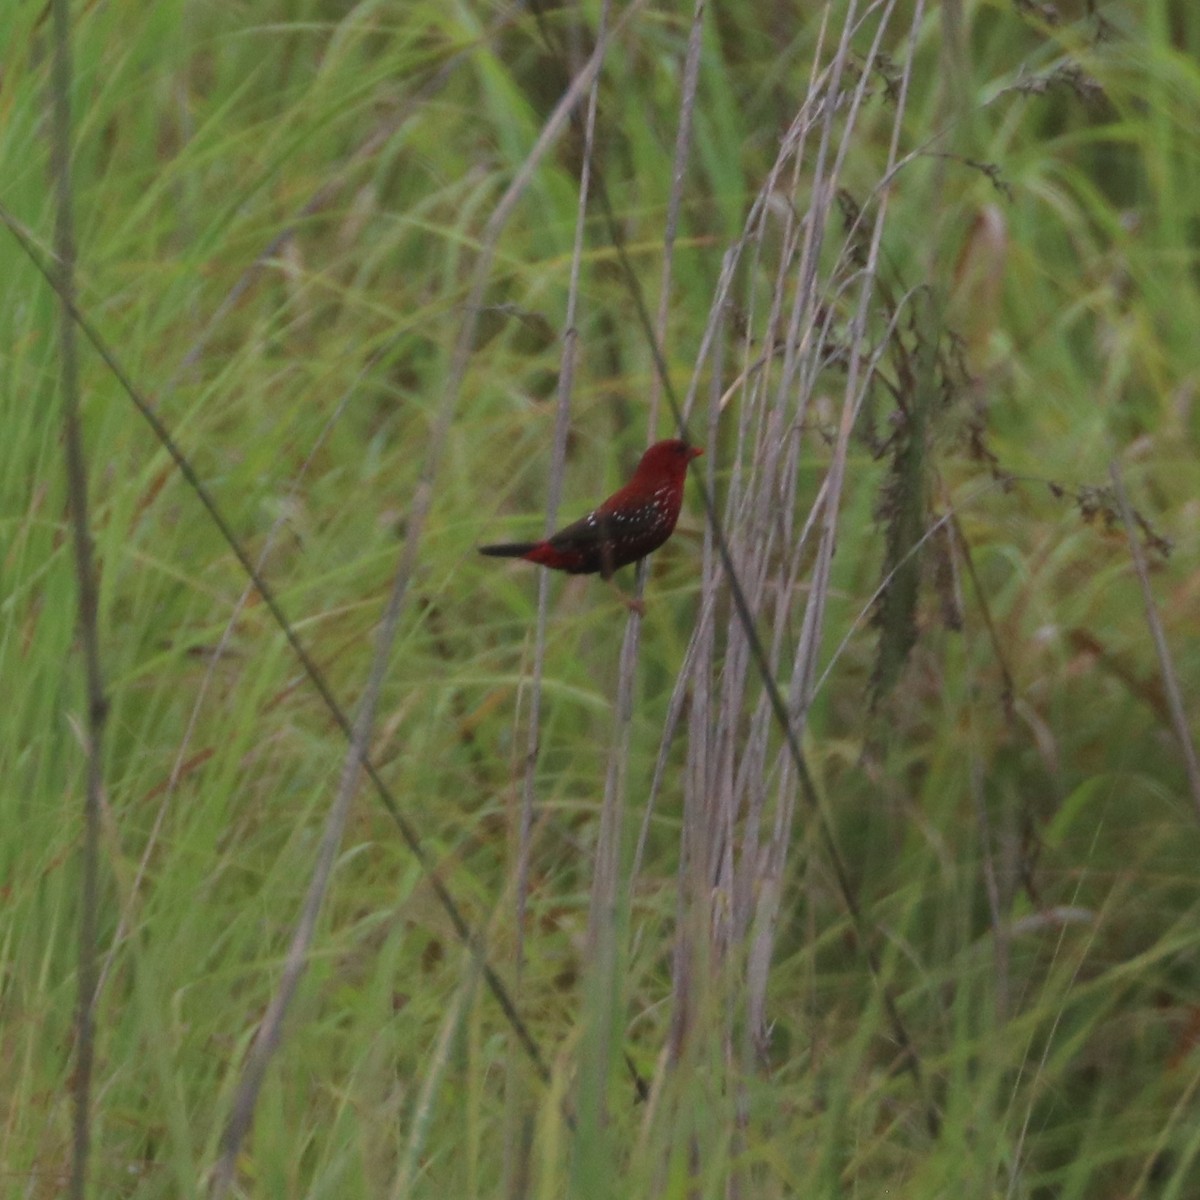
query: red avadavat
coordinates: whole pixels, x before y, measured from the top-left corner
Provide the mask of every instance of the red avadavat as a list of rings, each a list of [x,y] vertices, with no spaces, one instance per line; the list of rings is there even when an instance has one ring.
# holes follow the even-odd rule
[[[674,439],[657,442],[644,453],[630,482],[584,517],[542,541],[500,544],[479,547],[484,555],[519,558],[571,574],[599,573],[608,580],[618,568],[637,562],[661,546],[672,534],[681,508],[683,490],[689,462],[703,452],[681,440]]]

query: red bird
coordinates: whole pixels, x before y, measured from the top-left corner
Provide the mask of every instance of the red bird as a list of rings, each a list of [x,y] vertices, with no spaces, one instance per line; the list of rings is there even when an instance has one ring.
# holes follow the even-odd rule
[[[479,547],[481,553],[492,556],[518,558],[572,574],[600,573],[607,581],[618,568],[637,562],[661,546],[673,533],[680,510],[688,463],[704,452],[677,438],[656,443],[644,453],[630,482],[584,517],[542,541],[501,544]]]

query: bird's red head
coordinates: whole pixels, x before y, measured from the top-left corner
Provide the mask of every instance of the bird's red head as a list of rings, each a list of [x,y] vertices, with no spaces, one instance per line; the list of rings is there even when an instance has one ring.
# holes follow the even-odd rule
[[[680,439],[668,439],[654,444],[645,451],[638,465],[634,479],[663,479],[682,480],[685,475],[689,462],[703,453],[702,449],[692,446]]]

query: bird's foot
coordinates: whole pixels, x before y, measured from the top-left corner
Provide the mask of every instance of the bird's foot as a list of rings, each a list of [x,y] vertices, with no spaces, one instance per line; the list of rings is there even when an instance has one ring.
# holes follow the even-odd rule
[[[626,595],[612,578],[606,579],[606,581],[620,601],[628,610],[635,613],[641,618],[645,618],[645,605],[642,599]]]

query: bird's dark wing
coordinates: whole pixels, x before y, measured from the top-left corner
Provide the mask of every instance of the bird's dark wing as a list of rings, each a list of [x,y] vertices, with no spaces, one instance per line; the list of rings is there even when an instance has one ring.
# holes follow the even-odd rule
[[[595,511],[554,533],[548,540],[556,549],[584,549],[600,545],[606,537],[611,537],[610,523]]]
[[[548,540],[549,545],[570,565],[563,568],[573,573],[587,574],[599,572],[607,579],[619,563],[614,561],[613,544],[615,533],[612,520],[599,510],[595,510],[553,534]]]
[[[606,580],[619,568],[638,561],[663,543],[674,528],[676,512],[667,512],[657,497],[639,498],[636,504],[626,504],[610,507],[611,501],[549,538],[549,545],[574,565],[564,568],[575,573],[601,573]]]

